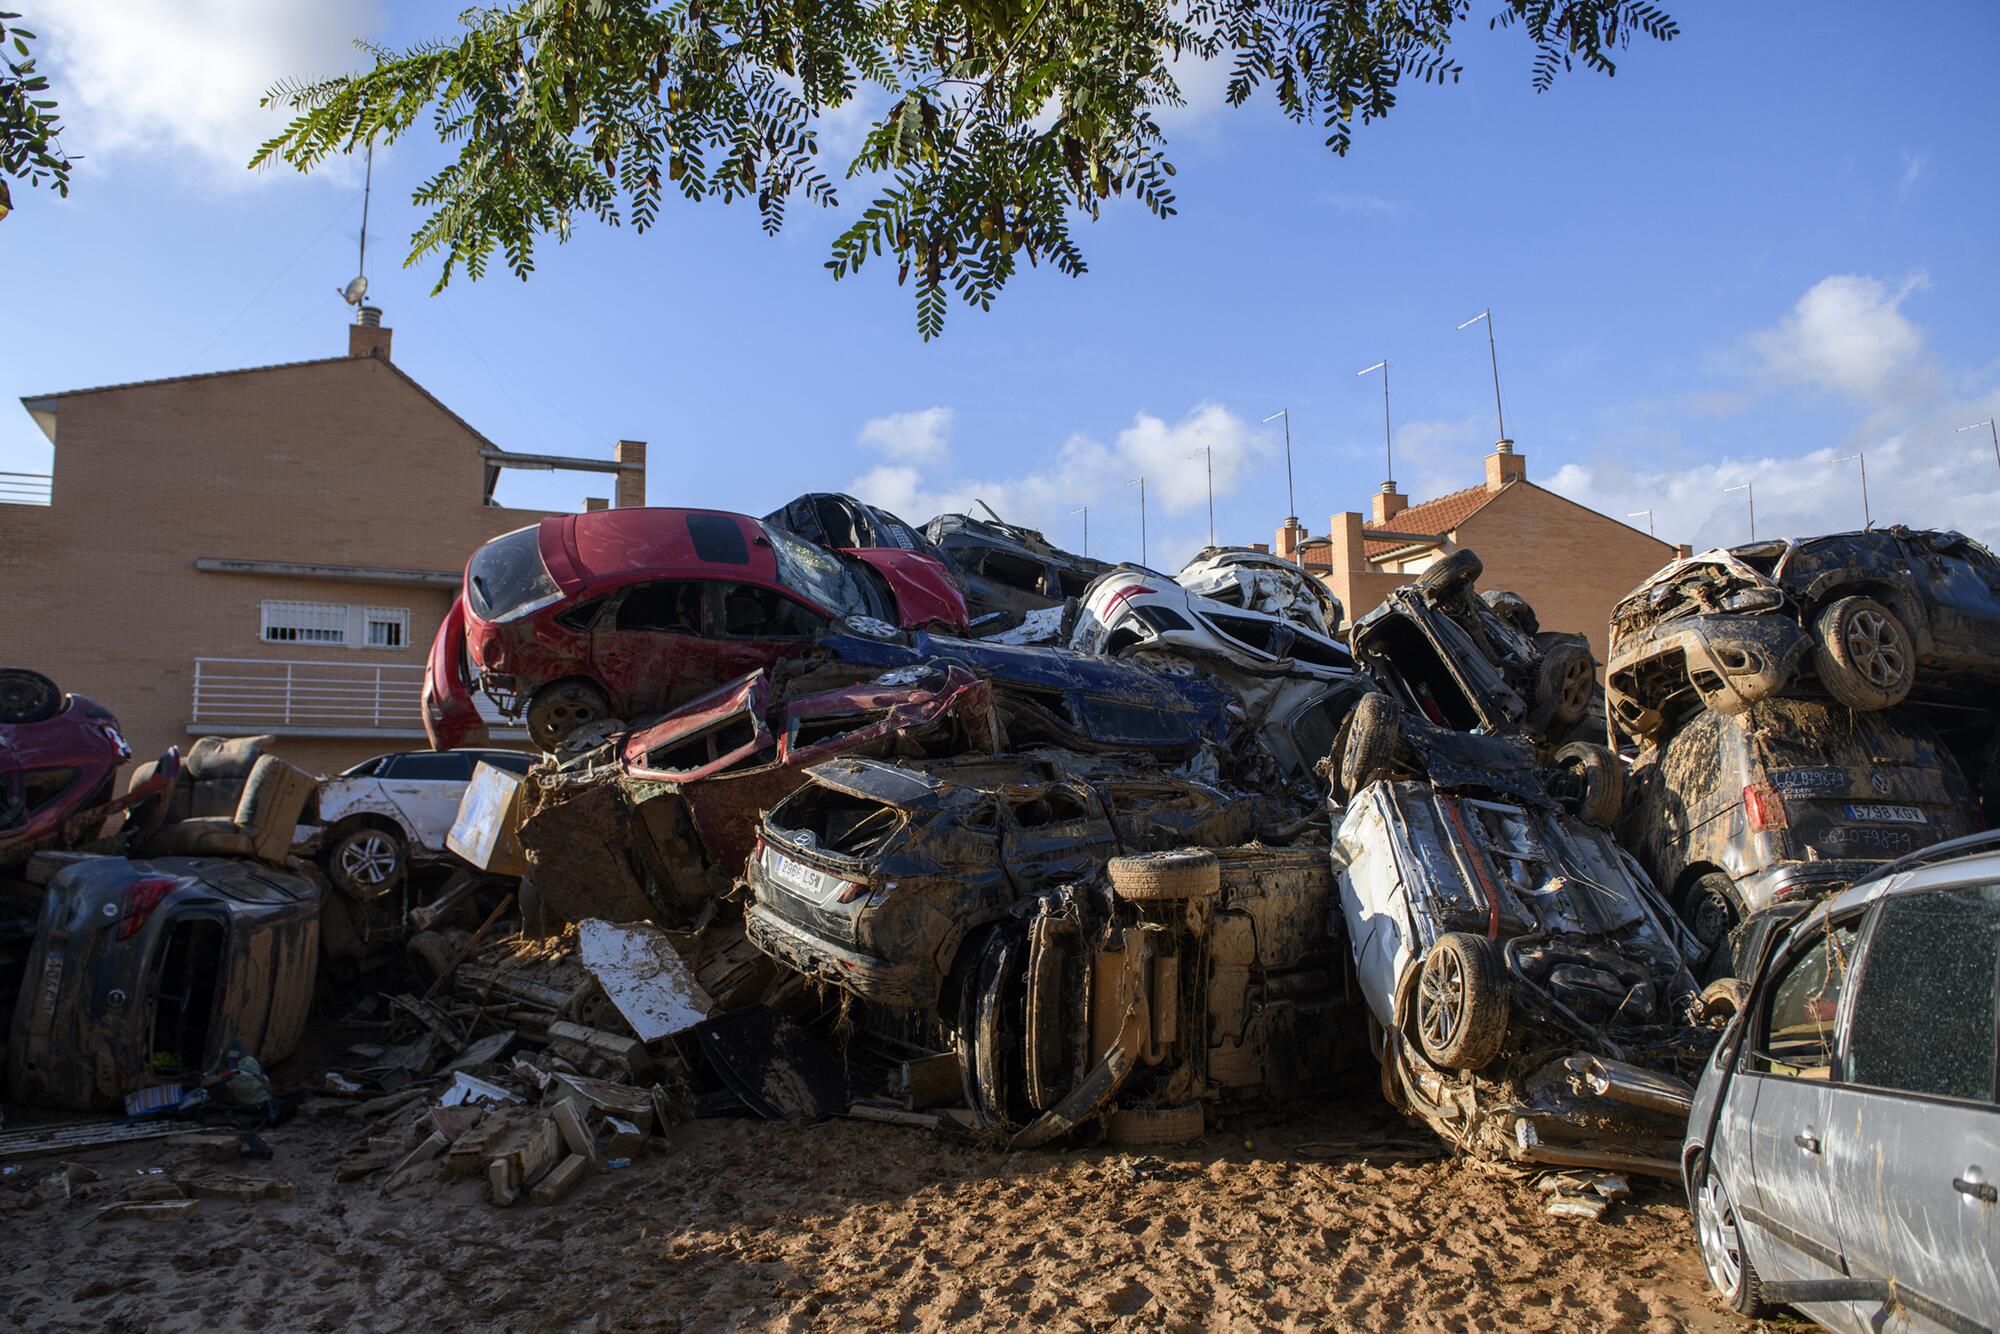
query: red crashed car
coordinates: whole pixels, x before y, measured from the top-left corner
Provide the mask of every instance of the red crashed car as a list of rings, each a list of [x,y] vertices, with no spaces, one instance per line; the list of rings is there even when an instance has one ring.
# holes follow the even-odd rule
[[[709,510],[629,508],[553,517],[495,539],[472,554],[462,592],[433,645],[424,686],[424,724],[434,748],[451,749],[475,740],[480,723],[472,692],[482,690],[508,717],[525,717],[531,737],[546,750],[585,722],[669,710],[723,684],[800,652],[834,623],[967,631],[966,603],[947,570],[930,555],[886,547],[831,552],[749,516]]]
[[[0,869],[20,864],[35,850],[73,846],[96,835],[108,817],[169,787],[180,769],[178,750],[169,748],[147,784],[114,797],[116,772],[132,754],[112,713],[84,697],[64,694],[45,675],[23,669],[0,669]]]

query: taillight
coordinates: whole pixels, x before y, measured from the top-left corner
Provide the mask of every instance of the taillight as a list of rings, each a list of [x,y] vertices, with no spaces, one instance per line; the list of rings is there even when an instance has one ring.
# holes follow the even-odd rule
[[[868,893],[869,887],[867,883],[849,881],[837,896],[840,903],[844,904],[851,903],[864,896]]]
[[[1764,832],[1788,828],[1788,817],[1782,796],[1770,784],[1752,784],[1743,788],[1743,801],[1748,827],[1751,832]]]
[[[121,941],[129,938],[142,929],[152,912],[176,887],[178,882],[174,879],[165,877],[150,877],[133,882],[124,890],[124,912],[120,922],[116,938]]]

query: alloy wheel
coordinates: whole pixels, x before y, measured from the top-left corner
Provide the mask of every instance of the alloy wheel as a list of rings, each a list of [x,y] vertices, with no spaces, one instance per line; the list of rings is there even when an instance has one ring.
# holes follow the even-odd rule
[[[379,886],[386,883],[394,871],[398,860],[394,845],[386,835],[376,831],[369,831],[349,839],[342,848],[339,857],[340,870],[354,883],[370,886]]]
[[[1719,1177],[1710,1169],[1704,1175],[1697,1206],[1698,1233],[1705,1266],[1712,1283],[1725,1298],[1734,1301],[1743,1281],[1743,1260],[1740,1236],[1732,1203]]]
[[[1892,688],[1903,680],[1908,666],[1905,646],[1900,632],[1878,613],[1864,608],[1855,611],[1849,618],[1846,629],[1846,644],[1855,665],[1871,684],[1883,689]]]
[[[1443,1051],[1459,1027],[1465,1007],[1465,989],[1462,969],[1456,956],[1447,951],[1436,952],[1427,960],[1419,979],[1418,1021],[1426,1044],[1432,1050]]]

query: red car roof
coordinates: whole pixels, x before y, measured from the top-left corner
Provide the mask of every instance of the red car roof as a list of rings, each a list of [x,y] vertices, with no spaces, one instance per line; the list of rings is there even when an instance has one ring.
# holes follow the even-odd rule
[[[559,584],[567,586],[577,580],[641,573],[733,573],[766,583],[776,581],[776,560],[756,519],[723,511],[672,508],[623,508],[543,519],[539,543],[545,560]]]

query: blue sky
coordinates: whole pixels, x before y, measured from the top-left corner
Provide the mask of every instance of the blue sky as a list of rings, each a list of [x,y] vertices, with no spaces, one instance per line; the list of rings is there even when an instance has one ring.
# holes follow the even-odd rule
[[[1538,481],[1617,517],[1649,507],[1661,537],[1702,546],[1749,536],[1743,481],[1755,486],[1759,536],[1859,527],[1862,504],[1853,452],[1866,451],[1873,517],[1958,528],[2000,543],[2000,468],[1984,435],[1953,428],[2000,412],[2000,185],[1992,134],[2000,122],[2000,6],[1981,0],[1927,5],[1923,24],[1895,22],[1881,4],[1795,0],[1733,5],[1669,0],[1683,37],[1627,51],[1615,80],[1575,73],[1537,97],[1523,40],[1468,25],[1458,87],[1413,89],[1340,160],[1266,106],[1230,111],[1209,71],[1189,71],[1190,107],[1169,118],[1181,214],[1164,223],[1127,204],[1080,232],[1092,271],[1081,280],[1026,270],[988,315],[955,307],[942,340],[923,345],[889,264],[835,284],[822,267],[829,239],[867,191],[850,184],[835,215],[795,205],[785,233],[766,239],[750,209],[675,205],[646,236],[584,224],[568,246],[547,245],[526,285],[502,274],[428,297],[436,266],[400,267],[418,217],[407,198],[441,152],[416,135],[377,157],[368,276],[404,367],[498,442],[516,450],[604,455],[619,436],[651,441],[649,501],[765,511],[804,489],[855,489],[919,522],[978,497],[1076,547],[1087,504],[1093,555],[1139,555],[1138,474],[1148,476],[1151,561],[1172,566],[1206,539],[1202,447],[1214,450],[1218,539],[1265,542],[1288,511],[1276,408],[1291,409],[1299,515],[1318,534],[1332,511],[1365,507],[1384,474],[1380,383],[1359,368],[1389,358],[1399,483],[1417,499],[1475,482],[1496,430],[1483,331],[1454,327],[1487,306],[1496,312],[1508,427]],[[240,170],[268,123],[254,97],[270,79],[351,67],[354,32],[394,44],[449,31],[463,1],[281,0],[26,0],[72,126],[67,147],[83,156],[68,202],[21,190],[0,234],[12,317],[0,331],[0,396],[336,354],[342,350],[360,209],[358,169],[312,177]],[[46,470],[51,451],[24,411],[0,411],[0,469]],[[603,480],[523,474],[503,484],[512,503],[572,506]]]

